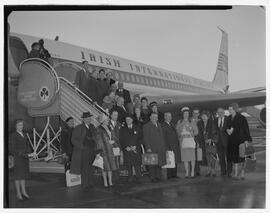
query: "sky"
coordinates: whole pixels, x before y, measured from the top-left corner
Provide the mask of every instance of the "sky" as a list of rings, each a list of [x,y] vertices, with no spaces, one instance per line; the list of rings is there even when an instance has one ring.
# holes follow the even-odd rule
[[[266,33],[265,24],[265,10],[257,6],[235,6],[230,10],[146,10],[140,11],[136,10],[122,11],[15,11],[8,18],[12,32],[21,33],[44,38],[54,39],[57,34],[61,41],[84,47],[136,61],[209,81],[213,80],[216,69],[219,49],[222,33],[217,29],[217,25],[228,33],[229,42],[228,46],[229,52],[229,79],[230,91],[242,90],[266,85],[265,42]]]

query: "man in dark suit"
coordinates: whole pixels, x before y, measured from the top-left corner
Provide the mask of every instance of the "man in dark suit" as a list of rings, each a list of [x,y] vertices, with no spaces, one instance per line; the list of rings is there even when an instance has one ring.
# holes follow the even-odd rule
[[[152,182],[162,181],[161,180],[161,166],[165,165],[166,163],[166,144],[164,138],[164,134],[161,126],[158,122],[158,114],[154,112],[152,112],[150,116],[150,121],[143,126],[143,139],[145,147],[147,152],[157,153],[158,155],[158,165],[150,166],[149,167],[149,174]]]
[[[108,93],[110,86],[111,85],[107,82],[106,78],[105,71],[104,69],[100,69],[99,71],[98,80],[97,78],[99,86],[97,87],[99,87],[99,91],[100,99],[103,100],[103,99]]]
[[[196,135],[194,138],[195,141],[197,145],[196,148],[195,153],[196,153],[195,170],[196,176],[200,176],[200,166],[201,162],[197,160],[197,150],[198,146],[200,143],[199,139],[199,135]],[[198,107],[194,107],[192,113],[192,121],[196,123],[198,130],[199,128],[198,124],[199,124],[201,119],[200,118],[200,109]]]
[[[177,133],[175,128],[172,124],[171,122],[172,120],[172,116],[170,112],[166,112],[164,115],[164,122],[162,126],[165,140],[167,144],[167,150],[169,151],[173,151],[173,152],[175,156],[175,168],[168,168],[167,171],[167,177],[168,179],[173,178],[177,178],[177,164],[181,162],[180,154],[180,150],[178,138]]]
[[[227,162],[227,149],[228,139],[228,135],[226,131],[228,123],[228,119],[226,115],[225,117],[224,109],[221,107],[219,107],[217,111],[219,117],[214,120],[214,125],[217,143],[217,150],[220,164],[221,168],[221,175],[224,176],[227,174],[229,176],[231,175],[232,167],[232,163]]]
[[[123,97],[119,97],[118,96],[117,101],[116,107],[115,105],[111,110],[111,112],[113,111],[117,111],[118,113],[118,123],[119,121],[122,126],[123,122],[125,122],[125,117],[127,113],[127,111],[125,107],[124,106],[124,99]]]
[[[82,116],[83,122],[83,123],[75,127],[73,131],[71,140],[74,147],[73,148],[72,158],[70,172],[72,174],[81,174],[81,184],[83,188],[87,188],[93,186],[93,169],[92,164],[95,158],[96,150],[95,137],[96,133],[95,128],[91,123],[91,119],[92,115],[88,112],[84,112]]]
[[[88,63],[85,59],[82,63],[82,65],[83,69],[82,69],[76,73],[75,82],[75,84],[79,90],[80,90],[85,94],[88,96],[89,96],[88,93],[89,92],[88,88],[89,82],[89,78],[90,74],[87,68],[88,67]]]
[[[129,113],[133,113],[132,110],[132,103],[130,95],[130,92],[128,90],[124,89],[124,87],[123,82],[118,82],[118,89],[117,89],[115,94],[119,96],[124,98],[124,105],[127,110]]]
[[[127,114],[125,120],[125,124],[120,130],[119,135],[121,147],[123,151],[124,159],[124,165],[127,166],[128,172],[128,177],[129,175],[128,181],[131,182],[133,181],[133,169],[132,169],[134,166],[137,181],[140,181],[141,175],[141,150],[142,136],[141,131],[139,127],[133,124],[133,115],[131,114]]]

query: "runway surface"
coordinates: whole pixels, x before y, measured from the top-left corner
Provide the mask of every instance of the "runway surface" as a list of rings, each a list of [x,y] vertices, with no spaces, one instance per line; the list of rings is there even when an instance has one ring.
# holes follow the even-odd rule
[[[266,156],[265,150],[266,146],[265,134],[265,130],[261,129],[252,129],[251,132],[256,153],[257,162],[255,171],[247,173],[245,180],[236,180],[226,177],[204,177],[206,170],[202,167],[202,175],[193,179],[184,179],[184,169],[181,163],[178,173],[180,179],[173,179],[159,183],[151,183],[146,176],[141,184],[129,184],[125,177],[121,177],[119,182],[109,189],[105,189],[102,185],[102,181],[100,176],[96,176],[96,184],[94,188],[87,191],[82,190],[80,186],[66,188],[65,183],[65,174],[31,173],[31,179],[26,182],[31,199],[22,201],[18,201],[15,196],[15,192],[14,181],[11,172],[9,183],[9,207],[14,208],[265,208]]]

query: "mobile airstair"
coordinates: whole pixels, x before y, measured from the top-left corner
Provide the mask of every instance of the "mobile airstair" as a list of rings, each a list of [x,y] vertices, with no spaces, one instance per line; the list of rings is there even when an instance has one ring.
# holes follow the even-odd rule
[[[97,118],[101,113],[107,113],[103,109],[95,103],[81,91],[70,81],[76,74],[82,68],[74,63],[66,62],[58,64],[53,67],[45,61],[37,58],[31,58],[23,61],[20,65],[20,75],[17,96],[20,104],[27,108],[28,112],[31,117],[46,117],[46,123],[42,131],[37,131],[34,127],[32,135],[27,134],[29,141],[34,153],[34,155],[31,160],[34,161],[43,161],[47,162],[57,159],[61,154],[60,138],[61,130],[60,125],[57,130],[51,123],[50,116],[59,116],[63,121],[72,116],[74,119],[76,125],[81,123],[81,117],[83,112],[89,111],[93,116],[92,122],[95,126],[99,125]]]

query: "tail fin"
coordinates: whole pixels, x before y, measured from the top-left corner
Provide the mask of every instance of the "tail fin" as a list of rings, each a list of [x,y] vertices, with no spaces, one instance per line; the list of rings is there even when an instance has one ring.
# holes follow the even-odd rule
[[[222,32],[222,38],[220,47],[218,60],[216,72],[213,80],[212,83],[223,89],[225,93],[227,93],[229,88],[228,81],[228,35],[225,31],[218,27]]]

